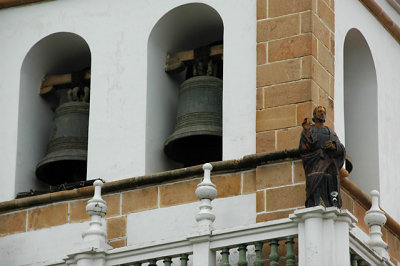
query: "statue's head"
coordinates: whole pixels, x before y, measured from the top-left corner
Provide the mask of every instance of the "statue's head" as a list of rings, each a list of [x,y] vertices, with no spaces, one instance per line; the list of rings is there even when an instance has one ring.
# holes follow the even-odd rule
[[[318,106],[314,109],[313,114],[313,119],[312,117],[313,122],[324,123],[325,123],[326,113],[326,108],[322,106]]]

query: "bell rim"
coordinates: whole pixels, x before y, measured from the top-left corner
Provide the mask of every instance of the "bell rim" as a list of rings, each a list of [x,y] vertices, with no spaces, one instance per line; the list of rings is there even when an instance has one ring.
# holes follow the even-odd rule
[[[62,161],[87,161],[87,151],[85,150],[79,150],[81,154],[81,155],[76,152],[76,150],[62,150],[63,154],[58,155],[57,153],[58,153],[62,151],[56,151],[49,153],[44,156],[42,160],[40,160],[36,167],[36,171],[43,166],[48,163]],[[72,152],[69,155],[68,152]]]

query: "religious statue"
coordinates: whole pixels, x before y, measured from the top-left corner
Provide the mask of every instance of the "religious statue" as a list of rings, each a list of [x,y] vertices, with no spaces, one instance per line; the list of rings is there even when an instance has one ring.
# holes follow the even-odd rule
[[[313,124],[306,117],[302,124],[303,129],[300,140],[299,149],[303,164],[306,176],[306,198],[305,207],[311,207],[321,205],[328,207],[335,206],[339,208],[343,205],[340,193],[340,185],[339,174],[345,161],[346,153],[344,146],[342,145],[334,131],[328,127],[324,125],[326,116],[326,108],[320,105],[314,109],[312,121],[315,123]]]

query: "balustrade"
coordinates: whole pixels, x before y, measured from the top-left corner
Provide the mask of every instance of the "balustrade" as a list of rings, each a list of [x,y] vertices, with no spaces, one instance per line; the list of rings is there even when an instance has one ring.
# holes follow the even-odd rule
[[[372,192],[373,202],[371,210],[367,212],[366,222],[371,228],[371,235],[367,235],[358,228],[354,227],[355,217],[347,211],[341,211],[334,207],[326,208],[320,206],[298,210],[291,214],[288,218],[225,229],[215,229],[213,225],[216,216],[212,212],[212,201],[217,197],[217,190],[210,178],[211,164],[204,164],[204,178],[197,188],[196,193],[200,201],[199,211],[195,218],[198,224],[196,232],[189,236],[173,240],[167,240],[113,249],[106,244],[106,233],[102,224],[102,219],[107,211],[106,202],[101,199],[101,181],[95,181],[95,196],[88,202],[87,211],[91,218],[88,229],[83,235],[83,246],[80,251],[70,255],[60,263],[51,265],[81,265],[90,266],[100,265],[149,266],[163,265],[168,266],[177,265],[216,266],[219,260],[219,266],[228,266],[232,265],[245,266],[250,265],[261,266],[267,263],[271,266],[286,265],[286,266],[303,265],[311,266],[318,265],[348,265],[353,266],[376,265],[392,265],[387,254],[387,246],[381,238],[381,227],[384,223],[383,212],[378,209],[378,191]]]

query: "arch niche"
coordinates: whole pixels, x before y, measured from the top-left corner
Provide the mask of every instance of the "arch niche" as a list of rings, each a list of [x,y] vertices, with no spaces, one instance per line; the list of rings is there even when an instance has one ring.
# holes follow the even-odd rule
[[[35,177],[35,169],[37,164],[45,154],[50,135],[54,108],[64,100],[59,97],[46,98],[39,96],[39,91],[43,77],[49,74],[60,74],[69,73],[73,71],[78,71],[91,66],[91,53],[88,44],[83,38],[76,34],[68,32],[59,32],[46,36],[33,45],[25,57],[22,64],[20,72],[20,85],[18,119],[17,154],[16,176],[15,181],[16,193],[33,189],[39,189],[45,185]]]
[[[183,166],[169,159],[163,152],[164,142],[173,131],[176,117],[179,87],[184,80],[185,76],[185,71],[178,74],[167,74],[164,69],[167,54],[191,49],[218,41],[223,40],[223,34],[224,28],[222,19],[216,10],[206,4],[196,3],[191,3],[180,6],[173,9],[167,13],[157,22],[152,30],[148,40],[148,65],[146,115],[146,174],[158,172],[181,167]]]
[[[345,140],[347,153],[352,157],[354,168],[351,176],[354,182],[364,190],[368,192],[374,189],[379,189],[379,168],[378,133],[378,108],[377,79],[374,61],[368,44],[366,40],[359,30],[355,29],[351,29],[346,36],[344,46],[344,103],[345,125]]]

